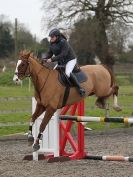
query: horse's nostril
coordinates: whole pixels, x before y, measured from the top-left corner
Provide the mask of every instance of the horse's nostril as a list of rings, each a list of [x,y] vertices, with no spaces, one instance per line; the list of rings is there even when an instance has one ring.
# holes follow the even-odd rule
[[[18,81],[18,79],[15,80]]]

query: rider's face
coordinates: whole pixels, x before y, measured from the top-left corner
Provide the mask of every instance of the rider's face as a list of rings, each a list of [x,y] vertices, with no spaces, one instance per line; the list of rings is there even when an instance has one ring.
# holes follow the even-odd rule
[[[51,42],[55,42],[57,39],[57,37],[55,36],[50,36],[50,40]]]

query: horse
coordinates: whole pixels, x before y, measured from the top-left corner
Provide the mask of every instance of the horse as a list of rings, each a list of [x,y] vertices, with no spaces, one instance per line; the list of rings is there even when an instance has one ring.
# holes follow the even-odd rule
[[[59,71],[55,69],[52,69],[42,65],[37,58],[32,55],[31,52],[25,51],[20,51],[19,58],[16,67],[15,74],[13,78],[14,82],[17,84],[26,77],[31,77],[34,86],[35,92],[35,98],[37,102],[35,111],[32,116],[30,121],[28,137],[28,141],[30,145],[33,145],[33,150],[36,151],[40,148],[39,142],[42,138],[42,134],[52,116],[56,111],[58,109],[62,108],[64,105],[62,105],[65,90],[65,86],[60,83],[59,78]],[[103,65],[100,64],[96,65],[90,65],[82,66],[81,69],[87,76],[87,80],[80,85],[84,88],[86,92],[85,96],[83,97],[80,96],[75,87],[71,87],[69,95],[65,105],[72,105],[73,103],[78,102],[87,97],[95,94],[97,98],[96,105],[100,108],[105,109],[106,105],[106,99],[113,95],[114,101],[113,108],[117,111],[122,111],[118,103],[118,91],[119,87],[115,84],[115,79],[112,72],[106,67]],[[32,127],[35,121],[45,110],[45,114],[39,128],[39,133],[37,138],[34,142],[34,138],[32,134]]]

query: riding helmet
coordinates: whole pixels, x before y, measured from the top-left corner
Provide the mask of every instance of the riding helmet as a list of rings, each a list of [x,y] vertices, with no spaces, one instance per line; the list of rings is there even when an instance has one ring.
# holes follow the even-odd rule
[[[54,28],[54,29],[51,30],[49,34],[50,37],[55,36],[60,36],[61,34],[59,29]]]

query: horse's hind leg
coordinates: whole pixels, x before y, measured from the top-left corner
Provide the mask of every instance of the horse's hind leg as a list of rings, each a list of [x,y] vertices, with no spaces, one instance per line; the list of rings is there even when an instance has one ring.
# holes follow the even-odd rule
[[[106,98],[108,97],[98,97],[95,103],[98,108],[102,109],[106,109]]]
[[[102,97],[98,97],[95,104],[100,108],[102,109],[106,109],[106,102],[107,98],[113,94],[113,109],[116,111],[121,111],[122,110],[120,106],[118,104],[118,91],[119,87],[116,85],[114,85],[110,90],[108,94],[106,95],[108,96]]]
[[[113,88],[113,109],[116,111],[121,111],[122,110],[120,106],[118,104],[118,92],[119,88],[116,84]]]
[[[34,142],[34,138],[32,132],[32,128],[35,121],[45,110],[44,106],[41,105],[37,103],[35,111],[33,115],[32,116],[29,127],[28,138],[28,144],[29,146],[33,144]]]

